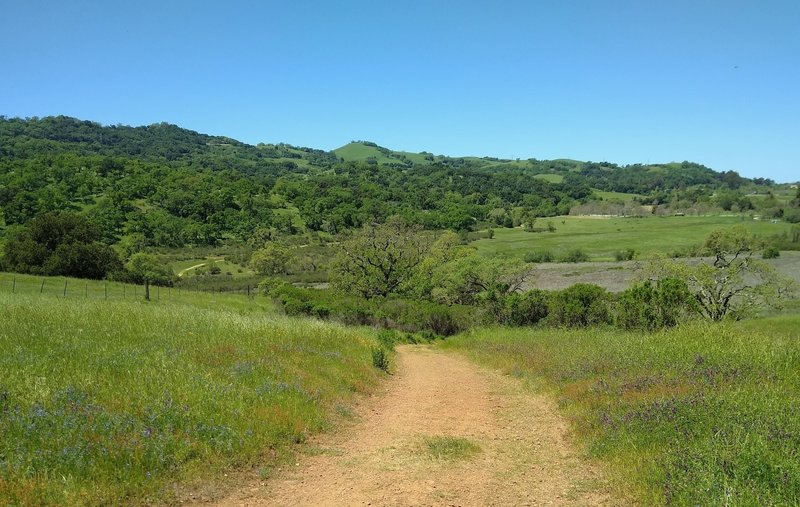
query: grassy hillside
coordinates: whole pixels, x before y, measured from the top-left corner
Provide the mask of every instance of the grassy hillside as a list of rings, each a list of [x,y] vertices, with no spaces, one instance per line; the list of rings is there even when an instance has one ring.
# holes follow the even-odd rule
[[[539,218],[535,226],[544,228],[551,221],[557,230],[553,233],[547,232],[530,233],[520,228],[508,229],[495,229],[494,239],[482,239],[473,243],[483,255],[507,255],[521,258],[529,251],[550,251],[557,259],[570,250],[581,249],[587,253],[591,260],[613,260],[615,251],[632,248],[642,257],[656,252],[669,253],[697,245],[711,231],[718,228],[742,224],[757,234],[767,236],[789,231],[791,225],[786,223],[772,223],[768,221],[757,221],[740,216],[702,216],[627,218],[570,217]]]
[[[535,177],[551,183],[561,183],[565,176],[558,174],[537,174]]]
[[[335,414],[346,414],[353,394],[368,392],[378,376],[369,356],[373,337],[344,327],[255,312],[174,303],[91,299],[18,294],[0,290],[0,445],[0,504],[31,505],[127,504],[168,500],[173,494],[172,482],[218,481],[230,467],[270,466],[282,458],[293,444],[329,426]]]
[[[336,156],[347,161],[365,161],[372,158],[381,164],[386,164],[395,163],[400,161],[397,157],[387,154],[388,150],[382,151],[377,146],[372,146],[359,142],[352,142],[333,151]]]
[[[577,441],[584,442],[587,453],[603,462],[613,473],[619,487],[640,500],[643,505],[796,505],[800,503],[800,414],[796,409],[800,400],[800,315],[787,315],[743,323],[719,325],[700,323],[656,334],[627,333],[595,329],[582,331],[485,329],[446,342],[444,346],[465,351],[476,360],[527,380],[532,389],[552,392],[571,421]]]

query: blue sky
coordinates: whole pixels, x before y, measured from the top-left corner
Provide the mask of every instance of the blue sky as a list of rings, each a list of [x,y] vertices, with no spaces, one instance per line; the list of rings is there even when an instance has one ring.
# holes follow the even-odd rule
[[[800,180],[800,1],[701,0],[417,1],[260,2],[254,1],[0,1],[0,115],[25,117],[63,114],[110,124],[139,125],[165,121],[206,133],[225,135],[250,143],[276,141],[331,150],[354,139],[370,140],[394,149],[438,154],[607,161],[623,164],[691,160],[718,169],[788,181]]]

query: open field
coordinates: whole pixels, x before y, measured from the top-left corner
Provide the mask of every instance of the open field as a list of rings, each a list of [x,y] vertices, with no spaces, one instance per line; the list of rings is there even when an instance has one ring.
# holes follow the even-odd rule
[[[604,462],[618,488],[638,499],[642,505],[797,505],[800,501],[800,340],[800,315],[785,315],[752,321],[714,325],[702,322],[654,334],[633,333],[596,329],[577,331],[546,329],[482,329],[443,343],[444,347],[462,350],[476,360],[526,380],[533,391],[552,393],[572,424],[574,440],[582,443],[587,454]]]
[[[604,200],[613,200],[620,201],[625,203],[629,203],[635,198],[640,197],[644,197],[639,194],[617,192],[609,191],[605,191],[596,189],[592,189],[594,194],[600,197]]]
[[[309,320],[290,319],[261,312],[248,313],[158,302],[85,300],[0,292],[0,445],[0,505],[81,505],[151,503],[168,500],[181,491],[172,484],[219,483],[232,466],[239,468],[258,465],[269,468],[285,457],[290,446],[330,426],[336,415],[344,416],[355,393],[370,392],[379,373],[371,364],[370,347],[376,343],[372,334]]]
[[[626,218],[604,218],[564,216],[537,219],[536,227],[545,228],[548,222],[553,222],[556,232],[526,232],[521,228],[507,229],[503,228],[495,229],[494,239],[482,239],[472,243],[484,256],[504,255],[522,258],[526,252],[549,251],[557,258],[572,250],[581,248],[594,261],[614,260],[614,252],[630,248],[634,249],[640,257],[658,252],[667,253],[694,246],[702,242],[706,235],[714,229],[742,224],[756,234],[766,236],[782,233],[789,230],[791,225],[787,223],[754,220],[744,216],[702,216]]]
[[[144,301],[144,286],[97,280],[90,280],[62,277],[47,277],[0,272],[0,294],[17,295],[25,295],[35,297],[51,297],[70,300],[119,301]],[[269,311],[275,310],[273,304],[266,298],[247,297],[246,291],[231,292],[205,291],[151,286],[151,301],[163,305],[191,306],[197,308],[224,309],[246,313]],[[255,286],[250,294],[255,295]]]
[[[562,183],[564,179],[563,175],[558,174],[546,173],[542,174],[538,174],[533,177],[538,178],[536,179],[541,179],[550,183]]]

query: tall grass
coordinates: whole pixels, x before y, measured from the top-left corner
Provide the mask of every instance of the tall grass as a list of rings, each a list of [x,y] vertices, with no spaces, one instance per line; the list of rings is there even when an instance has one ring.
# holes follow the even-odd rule
[[[480,330],[447,342],[443,346],[464,350],[481,361],[528,380],[533,387],[553,391],[575,430],[578,441],[586,442],[588,453],[606,462],[620,485],[646,505],[800,505],[800,316],[780,316],[755,321],[717,325],[696,323],[668,331],[651,334],[626,333],[609,330]]]
[[[140,301],[144,299],[145,290],[143,286],[102,280],[91,280],[63,277],[37,276],[0,272],[0,294],[40,296],[47,296],[78,301],[84,300],[105,301]],[[162,305],[172,305],[200,307],[211,309],[229,309],[247,313],[269,311],[276,309],[268,299],[255,297],[257,292],[255,285],[248,299],[246,292],[233,293],[210,290],[189,290],[185,287],[163,287],[151,286],[150,291],[151,300]]]
[[[169,500],[171,482],[199,480],[229,467],[271,463],[293,444],[326,427],[336,411],[343,411],[354,393],[368,391],[379,373],[371,364],[370,350],[378,341],[358,331],[313,321],[155,302],[105,301],[0,293],[0,504],[55,505],[136,503]]]

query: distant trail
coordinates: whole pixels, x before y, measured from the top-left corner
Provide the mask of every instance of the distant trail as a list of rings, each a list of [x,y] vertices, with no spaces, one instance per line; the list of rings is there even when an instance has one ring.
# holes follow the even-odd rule
[[[550,399],[524,390],[519,381],[481,368],[456,353],[445,352],[425,346],[400,346],[397,355],[398,371],[387,383],[386,393],[364,402],[359,408],[360,422],[340,434],[323,436],[309,455],[301,457],[296,466],[281,471],[276,478],[244,487],[216,505],[222,506],[421,505],[490,506],[495,505],[620,505],[609,495],[607,486],[597,472],[575,452],[565,437],[567,428]],[[426,453],[425,436],[450,436],[467,438],[482,449],[478,454],[453,461],[437,460]]]
[[[217,257],[213,258],[210,258],[210,260],[183,269],[178,272],[176,276],[181,277],[189,271],[206,265],[208,262],[213,261],[220,260],[224,260],[224,257]]]
[[[185,268],[179,271],[177,274],[178,277],[182,277],[185,273],[189,271],[206,265],[206,262]]]

